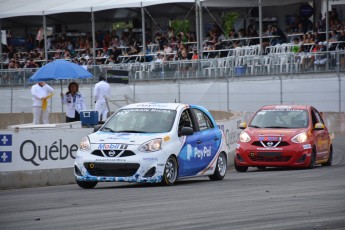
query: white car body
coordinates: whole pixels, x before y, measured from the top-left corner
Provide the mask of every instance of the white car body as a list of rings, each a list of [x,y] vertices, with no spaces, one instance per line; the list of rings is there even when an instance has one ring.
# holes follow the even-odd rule
[[[168,159],[176,158],[177,166],[176,179],[198,176],[211,176],[215,174],[216,167],[219,162],[219,156],[222,152],[222,157],[221,162],[225,168],[217,169],[223,170],[221,180],[224,177],[227,166],[226,161],[228,157],[229,150],[225,142],[224,136],[223,132],[219,129],[211,115],[207,110],[199,106],[175,103],[138,103],[125,106],[119,110],[102,126],[100,130],[83,139],[87,144],[86,150],[82,144],[78,150],[75,162],[75,174],[77,182],[113,182],[117,181],[134,182],[146,182],[157,183],[163,180],[165,170]],[[158,117],[154,119],[155,124],[150,125],[155,129],[166,124],[158,122],[162,116],[169,116],[173,117],[171,131],[137,132],[129,130],[112,131],[122,125],[126,127],[139,123],[137,118],[145,113],[149,113]],[[179,135],[179,128],[183,119],[190,119],[193,132],[191,135]],[[122,123],[112,124],[115,119],[122,120],[121,116],[129,116],[131,112],[137,114],[135,121],[130,121],[127,126]],[[210,119],[206,123],[207,128],[204,127],[204,120]],[[147,114],[145,119],[149,120],[151,115]]]

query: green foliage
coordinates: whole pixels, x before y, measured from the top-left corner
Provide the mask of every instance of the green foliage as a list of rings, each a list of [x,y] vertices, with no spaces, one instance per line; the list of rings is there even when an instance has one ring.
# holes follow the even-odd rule
[[[190,24],[189,20],[172,20],[170,23],[170,25],[173,29],[175,34],[177,34],[181,32],[187,33],[188,32],[190,28]]]
[[[237,12],[233,12],[229,13],[225,13],[223,17],[224,26],[223,26],[226,33],[228,35],[232,28],[233,30],[234,26],[234,23],[239,16],[240,14]]]

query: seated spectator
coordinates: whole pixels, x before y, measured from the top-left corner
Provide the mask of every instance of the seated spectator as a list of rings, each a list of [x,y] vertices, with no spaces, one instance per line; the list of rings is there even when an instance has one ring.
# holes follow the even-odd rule
[[[62,58],[65,59],[70,59],[71,55],[70,56],[70,51],[66,48],[64,51]]]
[[[19,67],[17,65],[15,60],[13,59],[11,60],[10,60],[8,65],[8,69],[18,69]]]
[[[336,30],[332,30],[330,36],[329,41],[330,43],[335,42],[337,42],[339,38],[339,35],[338,35]],[[335,50],[337,46],[337,44],[330,44],[329,46],[329,50]]]
[[[327,53],[322,53],[324,54],[317,53],[315,59],[314,63],[316,66],[325,65],[327,62]],[[322,52],[326,51],[326,47],[325,47],[323,42],[319,42],[318,45],[318,49],[314,52]]]
[[[58,48],[54,54],[53,58],[56,59],[60,59],[61,57],[61,50],[59,49]]]
[[[28,61],[27,62],[24,67],[27,68],[37,68],[40,66],[36,63],[35,63],[33,59],[31,59]]]
[[[338,48],[342,50],[344,50],[345,44],[345,32],[343,29],[342,31],[341,29],[340,34],[338,41],[343,43],[339,43],[339,44]]]
[[[303,34],[307,32],[307,31],[302,22],[298,22],[297,27],[294,31],[294,33],[302,33]]]
[[[298,52],[300,48],[299,39],[295,37],[294,39],[293,37],[293,46],[292,51],[293,53],[297,53]]]
[[[285,35],[282,30],[281,30],[275,25],[273,25],[272,28],[272,34],[273,36],[277,36],[277,37],[272,39],[271,45],[281,44],[286,43],[286,39]]]
[[[118,46],[113,46],[112,53],[112,54],[114,57],[115,62],[118,62],[118,58],[121,54],[122,56],[122,50],[117,47]]]
[[[134,55],[139,53],[139,47],[138,47],[133,44],[131,44],[130,46],[130,50],[126,53],[129,55]]]
[[[198,54],[196,49],[195,51],[194,49],[193,54],[191,59],[193,60],[197,60],[198,58]]]
[[[157,63],[163,63],[165,61],[164,56],[162,53],[158,53],[156,59],[154,60],[156,64]]]

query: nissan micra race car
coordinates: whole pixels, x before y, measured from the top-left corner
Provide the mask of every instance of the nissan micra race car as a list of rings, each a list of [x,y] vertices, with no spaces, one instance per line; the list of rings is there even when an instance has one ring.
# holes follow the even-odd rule
[[[262,169],[269,167],[290,167],[313,168],[315,164],[320,164],[324,166],[331,166],[333,150],[331,136],[324,122],[320,113],[312,106],[300,105],[271,105],[260,108],[253,116],[247,128],[246,123],[241,123],[239,128],[244,129],[241,133],[237,142],[235,157],[235,169],[240,172],[248,171],[248,167],[255,167]]]
[[[77,153],[75,164],[75,176],[78,185],[83,188],[94,188],[98,182],[140,182],[161,183],[165,185],[173,185],[177,179],[199,176],[207,176],[212,180],[223,180],[227,170],[227,161],[229,150],[225,142],[223,133],[218,127],[211,114],[204,108],[200,106],[175,103],[138,103],[125,106],[112,115],[99,130],[83,138]]]

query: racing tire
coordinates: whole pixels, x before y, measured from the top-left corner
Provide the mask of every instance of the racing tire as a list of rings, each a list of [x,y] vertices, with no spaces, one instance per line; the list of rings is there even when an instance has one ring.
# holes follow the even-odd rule
[[[227,158],[224,152],[220,153],[217,160],[216,167],[214,173],[214,174],[209,176],[210,180],[223,180],[224,176],[225,177],[227,169]]]
[[[172,154],[168,159],[165,165],[163,176],[161,183],[163,185],[170,186],[174,184],[177,178],[178,170],[178,165],[176,157],[175,158]]]
[[[234,164],[236,171],[241,172],[246,172],[248,170],[248,166],[240,166],[236,163],[236,159],[234,162]]]
[[[90,181],[92,182],[86,181],[76,181],[79,187],[86,189],[90,189],[94,188],[97,184],[99,182],[95,181]]]
[[[327,162],[320,164],[323,166],[331,166],[332,165],[333,153],[333,148],[331,144],[330,148],[329,155]]]
[[[314,151],[312,151],[309,164],[307,168],[309,169],[313,169],[315,167],[316,157],[316,151],[314,147],[313,150]]]

